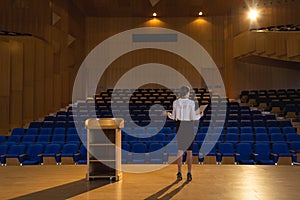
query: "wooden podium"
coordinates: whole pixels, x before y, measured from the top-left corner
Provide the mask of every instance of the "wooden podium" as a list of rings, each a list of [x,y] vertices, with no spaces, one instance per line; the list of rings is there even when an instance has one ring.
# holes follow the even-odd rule
[[[121,130],[124,126],[124,120],[120,118],[104,118],[100,119],[90,119],[86,120],[85,125],[87,129],[87,180],[99,178],[109,178],[110,180],[115,179],[116,181],[120,180],[122,175],[121,168]]]

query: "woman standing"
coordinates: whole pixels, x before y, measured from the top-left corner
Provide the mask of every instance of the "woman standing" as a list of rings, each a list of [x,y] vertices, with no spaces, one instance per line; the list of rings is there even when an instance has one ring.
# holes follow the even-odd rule
[[[194,121],[199,120],[203,113],[198,110],[195,110],[195,102],[189,99],[190,93],[190,89],[187,85],[180,88],[180,98],[173,102],[173,109],[172,113],[167,112],[168,117],[176,121],[176,134],[178,145],[177,163],[178,167],[177,179],[182,181],[182,175],[181,171],[182,165],[182,155],[186,150],[187,156],[187,161],[188,167],[187,180],[190,181],[192,180],[191,170],[192,168],[192,153],[194,141]]]

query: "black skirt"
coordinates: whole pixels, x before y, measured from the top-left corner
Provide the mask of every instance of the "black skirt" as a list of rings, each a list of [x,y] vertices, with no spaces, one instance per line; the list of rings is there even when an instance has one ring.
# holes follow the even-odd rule
[[[191,150],[192,152],[193,148],[195,135],[194,134],[194,122],[192,121],[176,121],[176,134],[178,145],[178,150],[184,150],[182,151]]]

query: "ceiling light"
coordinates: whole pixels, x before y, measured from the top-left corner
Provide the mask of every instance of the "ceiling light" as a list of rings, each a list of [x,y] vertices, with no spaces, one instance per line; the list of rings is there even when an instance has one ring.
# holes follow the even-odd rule
[[[202,16],[203,14],[204,13],[200,11],[199,14],[199,16]]]
[[[157,13],[155,12],[151,15],[154,17],[158,16],[157,15]]]
[[[258,12],[256,9],[251,9],[248,14],[249,19],[254,20],[256,20],[258,16],[259,13]]]

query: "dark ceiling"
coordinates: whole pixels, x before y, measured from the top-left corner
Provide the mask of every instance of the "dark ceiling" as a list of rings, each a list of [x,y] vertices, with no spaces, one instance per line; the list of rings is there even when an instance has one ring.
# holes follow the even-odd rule
[[[81,9],[83,13],[87,16],[102,17],[147,17],[151,16],[153,12],[157,12],[158,16],[165,17],[194,17],[198,15],[199,11],[203,12],[205,16],[209,16],[224,15],[230,11],[234,6],[239,6],[244,0],[71,0],[77,7]]]

